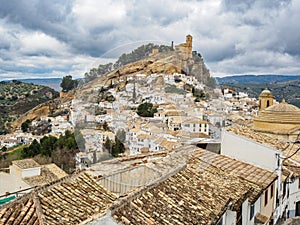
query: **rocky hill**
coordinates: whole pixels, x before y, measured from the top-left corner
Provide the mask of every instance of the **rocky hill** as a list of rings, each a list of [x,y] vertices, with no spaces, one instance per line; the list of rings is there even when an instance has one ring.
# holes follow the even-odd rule
[[[120,68],[108,73],[104,75],[99,76],[92,81],[80,87],[81,90],[89,89],[100,86],[115,84],[122,86],[122,82],[126,82],[127,77],[132,77],[141,74],[149,75],[155,73],[160,74],[158,73],[167,74],[180,73],[190,75],[195,77],[199,81],[205,84],[210,83],[212,79],[208,70],[201,56],[197,52],[193,52],[193,58],[185,60],[182,57],[178,52],[174,51],[167,52],[161,52],[150,56],[145,59],[139,60],[135,62],[130,63]]]
[[[32,109],[40,104],[44,103],[50,100],[52,100],[58,97],[59,93],[52,89],[48,87],[44,86],[25,83],[16,80],[9,82],[3,82],[5,81],[0,82],[0,134],[7,132],[10,126],[10,123],[20,116],[27,112],[28,110]]]
[[[115,63],[110,63],[103,65],[99,65],[98,68],[93,68],[85,74],[84,80],[88,82],[95,79],[108,74],[110,75],[115,74],[118,76],[127,75],[135,75],[139,73],[147,74],[156,73],[171,73],[175,72],[187,74],[195,76],[200,81],[208,82],[210,74],[200,53],[191,50],[174,48],[170,46],[160,45],[155,45],[152,43],[149,44],[141,46],[135,49],[130,53],[121,55]],[[180,45],[187,45],[184,43]]]
[[[186,74],[190,76],[194,76],[199,82],[213,87],[215,84],[215,80],[211,77],[208,69],[207,68],[201,55],[195,51],[191,52],[187,58],[186,56],[186,52],[179,51],[175,49],[173,50],[167,48],[157,49],[156,53],[151,53],[147,52],[148,56],[143,56],[143,59],[129,62],[126,65],[112,71],[103,74],[95,69],[96,76],[85,84],[82,79],[82,81],[76,91],[76,98],[97,98],[97,93],[93,94],[93,90],[97,90],[101,87],[107,87],[111,85],[117,89],[121,89],[127,81],[128,78],[141,74],[149,75],[154,73],[159,74],[171,74],[175,73]],[[23,110],[19,109],[11,112],[11,116],[14,118],[18,117],[18,120],[11,124],[12,128],[19,127],[21,123],[28,119],[31,120],[40,116],[48,116],[49,114],[58,113],[57,109],[60,100],[57,100],[45,103],[45,102],[58,96],[57,92],[51,96],[54,97],[45,99],[39,91],[41,99],[46,101],[36,101],[37,104],[26,104]],[[65,99],[71,100],[72,96]],[[141,57],[137,57],[138,60]],[[29,102],[32,101],[28,99]]]

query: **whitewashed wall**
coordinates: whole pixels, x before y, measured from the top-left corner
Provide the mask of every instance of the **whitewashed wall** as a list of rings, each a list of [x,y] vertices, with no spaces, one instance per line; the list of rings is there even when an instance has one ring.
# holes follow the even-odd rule
[[[235,135],[235,134],[224,131],[222,136],[221,149],[221,154],[243,161],[270,171],[274,172],[278,166],[278,158],[276,154],[281,153],[277,150],[272,148],[256,142],[250,139],[248,139],[242,136]]]

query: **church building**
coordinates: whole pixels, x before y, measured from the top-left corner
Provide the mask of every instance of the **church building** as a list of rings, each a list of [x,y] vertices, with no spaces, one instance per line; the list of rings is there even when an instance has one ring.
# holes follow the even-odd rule
[[[300,110],[298,107],[288,103],[283,99],[281,103],[277,104],[274,103],[274,97],[270,90],[267,89],[263,90],[259,97],[259,111],[258,115],[254,120],[253,127],[255,131],[264,133],[282,139],[295,141],[297,137],[300,132]]]

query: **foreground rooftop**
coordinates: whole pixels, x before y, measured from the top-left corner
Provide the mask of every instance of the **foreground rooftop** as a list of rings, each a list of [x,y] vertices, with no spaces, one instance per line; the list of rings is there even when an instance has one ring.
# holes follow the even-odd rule
[[[192,146],[183,146],[175,151],[160,153],[151,153],[137,156],[114,159],[97,164],[90,169],[59,180],[54,183],[41,187],[22,197],[4,205],[0,209],[0,224],[80,224],[102,224],[107,221],[111,224],[210,224],[216,224],[227,209],[238,211],[245,200],[249,199],[250,203],[254,203],[264,189],[268,186],[277,178],[275,174],[248,164]],[[142,182],[128,191],[118,195],[113,193],[117,185],[124,185],[132,179],[136,179],[142,177]],[[102,184],[104,179],[108,180],[125,175],[122,182],[114,182],[112,187],[105,188]]]

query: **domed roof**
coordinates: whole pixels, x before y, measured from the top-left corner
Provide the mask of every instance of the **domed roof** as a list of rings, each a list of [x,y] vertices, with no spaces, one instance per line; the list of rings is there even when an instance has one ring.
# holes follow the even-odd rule
[[[295,113],[300,113],[300,108],[298,108],[298,107],[291,104],[286,103],[284,99],[283,100],[281,103],[273,105],[265,109],[265,111],[272,112],[284,112],[288,113],[286,112]]]
[[[265,91],[264,89],[259,96],[260,97],[273,97],[273,95],[270,90],[269,91],[266,87]]]

